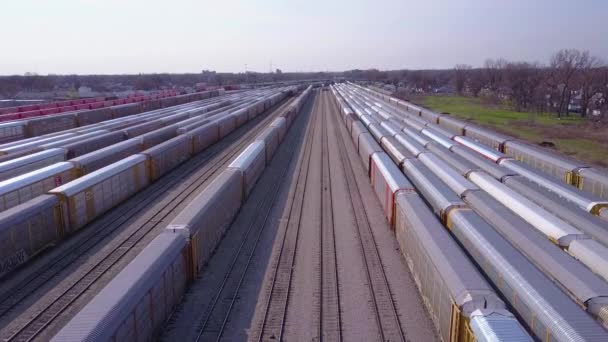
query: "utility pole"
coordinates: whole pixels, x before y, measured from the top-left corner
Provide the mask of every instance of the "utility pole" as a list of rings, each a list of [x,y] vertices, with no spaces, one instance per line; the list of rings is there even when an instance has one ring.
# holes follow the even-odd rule
[[[244,64],[245,68],[246,84],[250,83],[248,81],[248,74],[247,67],[247,63]]]

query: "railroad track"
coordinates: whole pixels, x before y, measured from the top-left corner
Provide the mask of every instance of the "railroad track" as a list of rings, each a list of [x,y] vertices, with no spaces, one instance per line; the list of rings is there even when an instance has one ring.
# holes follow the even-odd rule
[[[357,234],[365,266],[365,271],[370,289],[378,330],[381,335],[378,340],[385,341],[406,341],[405,333],[402,328],[384,268],[380,256],[377,244],[374,237],[365,208],[363,204],[361,191],[356,181],[352,165],[351,157],[346,148],[344,141],[349,137],[345,135],[343,126],[334,115],[330,115],[334,125],[340,133],[337,138],[340,158],[339,158],[345,173],[348,192],[355,223]]]
[[[304,149],[298,168],[295,188],[289,195],[289,219],[277,240],[281,243],[278,257],[272,268],[271,284],[268,293],[268,297],[263,309],[263,317],[260,324],[254,332],[253,340],[261,341],[276,340],[281,341],[283,333],[287,306],[289,299],[296,251],[298,246],[298,239],[302,218],[303,207],[308,178],[308,173],[312,152],[313,138],[319,113],[313,109],[311,123],[306,137]]]
[[[321,144],[321,196],[320,207],[321,219],[319,239],[321,255],[319,259],[320,267],[320,279],[319,290],[322,292],[317,297],[321,301],[319,307],[318,335],[321,340],[338,341],[342,340],[341,327],[340,300],[338,281],[337,260],[335,239],[334,210],[332,196],[333,191],[331,179],[331,166],[330,159],[327,122],[329,113],[327,110],[326,102],[327,96],[319,95],[319,108],[321,116],[322,143]]]
[[[245,125],[243,129],[251,128],[233,142],[219,143],[211,154],[188,164],[186,168],[180,168],[179,174],[172,173],[164,178],[165,183],[146,194],[145,199],[136,205],[124,209],[122,205],[116,210],[109,212],[100,227],[85,237],[82,243],[60,255],[45,266],[43,271],[26,279],[0,300],[0,316],[5,314],[42,287],[73,261],[86,255],[86,252],[110,235],[135,214],[154,203],[155,199],[163,194],[169,189],[183,181],[183,177],[195,173],[194,179],[190,181],[185,190],[165,199],[163,207],[144,220],[143,224],[126,234],[126,238],[118,242],[115,247],[87,262],[88,269],[78,273],[83,275],[72,279],[61,294],[31,316],[27,322],[9,332],[6,341],[30,341],[35,339],[92,286],[153,230],[159,226],[165,218],[181,205],[236,155],[254,137],[292,101],[288,100],[270,111],[273,114],[258,116],[259,119]],[[227,143],[232,143],[229,147],[222,149]],[[206,166],[198,171],[202,166]]]
[[[282,185],[286,179],[288,170],[296,157],[293,149],[298,143],[297,136],[286,137],[288,160],[273,170],[269,168],[265,172],[277,173],[278,177],[273,180],[270,186],[259,190],[264,190],[263,199],[257,202],[255,206],[255,216],[247,226],[236,250],[231,260],[226,273],[219,287],[213,296],[213,299],[209,307],[198,320],[200,323],[197,329],[195,341],[217,341],[222,338],[231,314],[249,268],[279,193]],[[306,120],[305,114],[301,112],[292,126],[300,124],[297,120]],[[290,129],[287,133],[292,134],[294,129]],[[274,158],[281,157],[277,153]]]

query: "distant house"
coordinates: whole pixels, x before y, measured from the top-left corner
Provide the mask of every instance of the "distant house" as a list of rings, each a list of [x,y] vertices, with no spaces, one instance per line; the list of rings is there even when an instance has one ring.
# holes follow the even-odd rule
[[[95,91],[94,93],[90,87],[82,86],[80,86],[78,89],[78,93],[79,97],[93,97],[96,95]]]

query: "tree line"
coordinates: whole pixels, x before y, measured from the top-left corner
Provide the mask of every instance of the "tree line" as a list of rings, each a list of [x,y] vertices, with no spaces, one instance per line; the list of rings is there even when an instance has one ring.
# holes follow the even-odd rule
[[[34,73],[29,73],[22,75],[0,76],[0,97],[11,98],[22,92],[49,92],[59,90],[76,90],[81,86],[90,87],[93,91],[104,92],[131,90],[149,90],[170,89],[184,87],[191,87],[198,83],[205,83],[211,86],[220,85],[243,84],[248,83],[252,84],[282,81],[289,81],[307,79],[323,79],[331,77],[325,73],[286,73],[279,71],[271,73],[259,73],[255,72],[239,73],[222,73],[208,70],[204,70],[200,73],[168,74],[170,73],[148,74],[96,75],[38,75]]]
[[[555,112],[558,117],[569,114],[569,105],[575,103],[581,116],[586,116],[597,111],[608,117],[608,66],[599,58],[587,52],[574,49],[564,49],[553,54],[548,64],[533,62],[510,61],[503,58],[486,60],[482,68],[474,68],[466,64],[459,64],[448,70],[396,70],[392,71],[366,70],[354,70],[346,73],[352,78],[379,81],[395,85],[398,92],[438,92],[438,89],[449,87],[449,91],[460,95],[490,97],[509,103],[515,110],[522,111]]]

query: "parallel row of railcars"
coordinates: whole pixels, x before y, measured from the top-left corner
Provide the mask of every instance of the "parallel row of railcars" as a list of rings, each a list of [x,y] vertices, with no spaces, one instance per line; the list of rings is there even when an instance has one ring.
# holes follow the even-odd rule
[[[281,139],[276,140],[272,137],[283,137],[306,101],[311,91],[310,86],[290,104],[284,112],[266,128],[275,134],[259,135],[209,186],[175,217],[163,232],[159,235],[96,296],[54,337],[52,341],[97,340],[128,341],[147,341],[152,339],[169,316],[190,282],[195,278],[208,259],[267,164]]]
[[[416,130],[407,116],[400,116],[382,101],[376,101],[351,87],[337,87],[338,98],[346,123],[359,147],[376,154],[384,150],[405,175],[424,199],[423,206],[431,207],[438,221],[437,230],[445,226],[508,303],[529,331],[541,340],[604,340],[607,334],[600,326],[607,323],[608,304],[608,286],[601,270],[601,262],[588,260],[589,255],[598,255],[596,248],[588,248],[586,253],[576,253],[570,249],[581,241],[599,246],[596,240],[577,232],[572,235],[559,235],[568,245],[566,253],[535,226],[515,212],[510,210],[472,181],[476,178],[497,177],[503,179],[514,179],[509,170],[476,155],[458,143],[448,138],[437,139],[433,134],[424,134],[425,127]],[[423,243],[405,247],[405,239],[399,236],[400,230],[396,229],[397,238],[414,274],[421,271],[413,268],[408,250],[425,248]],[[417,220],[421,230],[433,230],[432,219]],[[414,207],[403,211],[403,215],[419,215],[422,209]],[[544,211],[545,223],[556,223],[555,216]],[[399,202],[394,203],[397,216],[394,220],[399,225]],[[506,185],[497,181],[492,186],[505,191]],[[431,285],[419,284],[424,295]],[[363,161],[367,160],[369,152],[364,152]],[[375,139],[362,145],[370,136]],[[588,213],[578,210],[590,218],[595,218]],[[374,143],[375,148],[364,148]],[[554,224],[554,233],[559,231]]]
[[[144,108],[152,108],[157,107],[159,102],[172,103],[176,101],[172,98],[180,96],[176,92],[170,91],[154,95],[146,96],[130,96],[126,98],[122,98],[110,100],[104,98],[71,100],[52,103],[48,103],[9,108],[0,108],[0,122],[19,120],[25,120],[64,113],[102,109],[108,107],[117,106],[134,103],[141,103]]]
[[[483,340],[489,336],[476,335],[472,328],[473,316],[489,324],[488,330],[477,331],[477,334],[494,333],[499,340],[510,341],[530,341],[528,334],[509,311],[505,304],[479,272],[447,230],[443,228],[441,221],[426,204],[427,200],[410,178],[405,176],[400,169],[404,163],[414,158],[415,142],[411,150],[407,149],[396,140],[381,124],[390,115],[378,116],[368,108],[352,100],[342,87],[336,87],[332,89],[344,122],[358,151],[364,166],[369,170],[370,182],[382,206],[421,294],[424,302],[443,341],[471,341],[476,339]],[[451,202],[448,200],[439,202],[449,208]],[[497,320],[489,320],[490,316]],[[382,146],[386,146],[386,153]]]
[[[14,151],[30,151],[34,153],[0,162],[0,202],[3,202],[0,211],[24,202],[53,188],[75,179],[132,154],[137,153],[163,141],[176,136],[180,123],[167,122],[165,117],[172,112],[179,111],[187,117],[200,121],[212,113],[207,110],[216,107],[216,103],[208,103],[213,99],[171,109],[165,109],[154,112],[136,115],[129,118],[115,120],[111,123],[103,122],[97,130],[89,132],[74,131],[51,136],[43,136],[38,139],[0,145],[0,150],[6,151],[7,156],[12,156]],[[61,160],[72,164],[68,176],[64,175],[65,168],[57,166]],[[154,124],[144,129],[140,129],[135,135],[133,127],[140,128],[142,122]],[[125,127],[122,121],[127,121],[133,125]],[[115,126],[113,132],[107,129],[109,125]],[[225,106],[225,100],[218,103]],[[89,127],[84,130],[90,131]]]
[[[0,143],[4,143],[32,137],[97,123],[114,118],[122,118],[127,116],[152,110],[174,106],[191,102],[198,101],[223,94],[224,90],[222,89],[182,95],[171,97],[151,99],[144,101],[134,101],[136,102],[101,107],[92,109],[81,109],[59,114],[48,115],[40,117],[31,117],[27,119],[20,117],[14,118],[23,120],[9,121],[0,123]]]
[[[428,149],[438,155],[465,177],[473,181],[506,207],[516,212],[523,224],[542,232],[543,236],[562,246],[573,256],[604,279],[608,279],[608,243],[608,231],[605,222],[588,213],[598,214],[593,208],[601,207],[602,203],[594,202],[589,205],[589,194],[585,194],[569,186],[553,182],[517,161],[501,156],[501,165],[492,164],[487,160],[472,157],[472,152],[465,153],[456,145],[446,148],[430,142],[425,142]],[[446,170],[450,167],[446,165],[437,167],[436,162],[431,164],[425,154],[421,159],[448,184],[453,184],[450,180],[455,178]],[[578,287],[572,285],[566,287],[573,292],[575,298],[583,303],[587,301],[585,295],[577,291]],[[563,273],[557,271],[555,267],[548,267],[549,273],[561,282]],[[463,197],[462,188],[452,186],[452,189]],[[478,167],[492,177],[476,173]],[[606,309],[599,308],[597,317],[602,317],[601,311]],[[463,155],[469,159],[456,160]],[[416,154],[420,154],[420,149],[415,149]],[[450,150],[459,156],[450,155]],[[473,146],[473,150],[479,152],[479,149]],[[476,165],[466,165],[465,161]],[[517,169],[508,166],[518,165]],[[457,135],[454,140],[461,141]],[[566,194],[563,198],[557,194]],[[568,262],[559,262],[560,266]],[[466,145],[471,147],[475,142]],[[508,162],[507,167],[501,167]],[[521,175],[513,170],[519,170]],[[532,255],[533,260],[538,255]],[[576,279],[586,279],[584,276]]]
[[[605,171],[591,167],[587,164],[555,153],[548,149],[535,146],[518,140],[507,135],[501,134],[446,114],[439,114],[405,101],[400,100],[379,92],[375,92],[365,88],[360,88],[369,92],[391,104],[413,114],[421,117],[424,121],[440,127],[453,134],[466,136],[507,155],[508,156],[540,170],[553,177],[560,179],[567,184],[574,186],[584,191],[595,195],[608,201],[608,175]]]
[[[238,127],[236,123],[239,113],[228,111],[196,129],[178,134],[177,130],[165,141],[144,150],[145,135],[129,139],[68,161],[56,163],[0,183],[0,188],[6,188],[6,195],[2,197],[2,206],[0,214],[0,238],[6,246],[0,252],[1,268],[0,276],[7,274],[46,248],[60,242],[67,235],[73,233],[145,187],[175,167],[224,137]],[[245,114],[255,113],[254,117],[281,101],[286,95],[281,91],[274,91],[250,103]],[[224,130],[220,129],[221,123],[227,116],[234,123]],[[8,189],[8,185],[12,185],[17,189]],[[39,200],[40,195],[45,197],[44,201]]]

